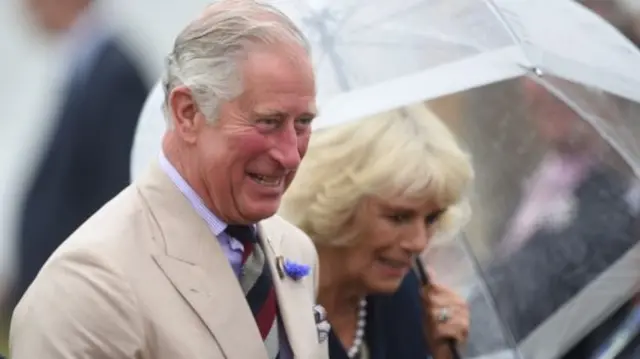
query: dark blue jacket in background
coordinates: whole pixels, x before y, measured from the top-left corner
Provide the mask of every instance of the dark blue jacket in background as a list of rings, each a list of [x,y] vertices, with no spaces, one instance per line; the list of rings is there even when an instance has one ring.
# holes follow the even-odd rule
[[[20,218],[18,238],[19,257],[18,280],[16,287],[15,300],[19,299],[53,251],[79,226],[98,209],[130,183],[130,153],[139,114],[148,93],[148,89],[138,69],[115,38],[109,38],[100,44],[81,76],[72,77],[65,91],[63,104],[57,117],[52,136],[45,148],[45,154],[35,171],[35,175],[24,200]]]

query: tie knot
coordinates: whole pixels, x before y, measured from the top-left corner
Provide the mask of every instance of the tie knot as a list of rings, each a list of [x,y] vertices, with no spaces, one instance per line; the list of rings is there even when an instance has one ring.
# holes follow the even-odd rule
[[[257,243],[257,238],[255,232],[252,226],[242,225],[228,225],[225,232],[232,237],[243,243]]]

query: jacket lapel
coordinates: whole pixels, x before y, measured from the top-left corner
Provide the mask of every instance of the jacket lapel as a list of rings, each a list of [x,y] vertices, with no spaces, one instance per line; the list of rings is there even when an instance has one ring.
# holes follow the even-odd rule
[[[256,325],[238,281],[229,264],[217,240],[213,235],[204,220],[197,214],[188,201],[160,168],[155,163],[146,174],[136,181],[139,192],[147,204],[151,214],[152,228],[155,244],[153,258],[169,280],[206,326],[226,356],[232,358],[250,358],[267,359],[267,353]]]
[[[296,358],[313,358],[317,352],[318,346],[311,343],[317,343],[317,333],[313,316],[313,306],[315,300],[310,293],[310,288],[303,284],[302,280],[310,280],[310,277],[297,281],[285,276],[284,278],[280,276],[275,260],[279,256],[296,261],[303,264],[299,254],[288,250],[292,248],[298,248],[298,246],[286,246],[287,236],[277,224],[265,219],[259,226],[259,233],[265,248],[266,257],[273,275],[275,289],[277,294],[280,316],[284,326],[289,344]]]

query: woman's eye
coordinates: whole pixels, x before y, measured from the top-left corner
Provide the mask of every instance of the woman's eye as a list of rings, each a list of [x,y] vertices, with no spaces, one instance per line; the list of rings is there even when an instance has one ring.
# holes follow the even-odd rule
[[[400,224],[405,223],[411,220],[411,216],[410,214],[406,214],[402,213],[400,214],[393,214],[389,216],[389,218],[392,222]]]
[[[436,222],[441,216],[444,212],[444,210],[441,210],[434,212],[429,215],[425,218],[425,222],[430,225]]]

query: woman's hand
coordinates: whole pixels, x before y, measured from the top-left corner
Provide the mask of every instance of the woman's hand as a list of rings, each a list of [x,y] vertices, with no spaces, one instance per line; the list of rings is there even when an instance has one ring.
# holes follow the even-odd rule
[[[427,329],[427,341],[432,351],[434,359],[446,359],[451,358],[449,348],[447,344],[448,340],[453,340],[458,344],[464,344],[467,339],[470,323],[468,306],[464,300],[454,292],[448,288],[435,283],[432,283],[422,288],[422,294],[423,304],[425,311],[425,326]],[[429,278],[433,279],[432,274]]]

